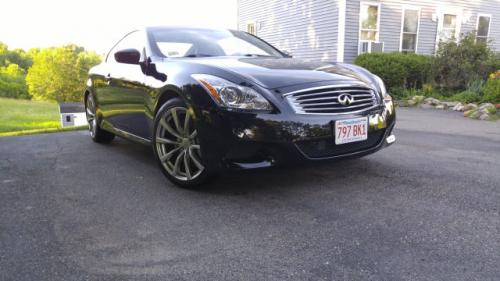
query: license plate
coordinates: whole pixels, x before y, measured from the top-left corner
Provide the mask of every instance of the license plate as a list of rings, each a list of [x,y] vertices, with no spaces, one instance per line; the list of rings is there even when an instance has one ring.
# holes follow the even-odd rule
[[[360,117],[362,118],[347,119],[343,120],[339,120],[335,122],[335,144],[342,144],[367,140],[368,134],[367,117]]]

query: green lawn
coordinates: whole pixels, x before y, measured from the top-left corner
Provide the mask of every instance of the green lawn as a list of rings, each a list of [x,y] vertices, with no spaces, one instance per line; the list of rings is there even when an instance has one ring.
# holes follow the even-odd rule
[[[25,134],[60,131],[68,129],[62,129],[60,125],[60,120],[58,104],[54,102],[47,102],[0,98],[0,136],[9,136]],[[73,127],[69,129],[81,129],[81,127]]]

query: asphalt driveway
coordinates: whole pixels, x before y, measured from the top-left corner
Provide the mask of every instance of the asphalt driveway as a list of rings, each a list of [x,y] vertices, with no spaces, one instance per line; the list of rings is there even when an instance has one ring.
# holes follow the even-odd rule
[[[396,133],[399,141],[390,148],[365,158],[322,165],[233,173],[220,176],[202,191],[183,190],[172,186],[157,168],[149,148],[121,140],[105,145],[94,144],[84,131],[55,134],[0,138],[0,280],[391,280],[500,280],[500,122],[475,121],[459,117],[457,113],[432,110],[400,109]]]

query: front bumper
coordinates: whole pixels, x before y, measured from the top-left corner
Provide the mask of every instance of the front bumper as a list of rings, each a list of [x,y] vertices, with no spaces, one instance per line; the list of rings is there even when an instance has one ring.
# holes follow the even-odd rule
[[[387,102],[378,108],[365,112],[354,114],[332,115],[304,115],[292,113],[271,114],[267,113],[251,113],[233,112],[221,110],[211,110],[201,111],[199,118],[199,132],[203,158],[207,167],[220,168],[230,167],[247,169],[302,162],[344,158],[359,157],[373,153],[393,143],[396,139],[392,133],[395,123],[395,110],[392,102]],[[368,116],[369,123],[368,140],[340,145],[335,145],[333,128],[336,120],[360,117]]]

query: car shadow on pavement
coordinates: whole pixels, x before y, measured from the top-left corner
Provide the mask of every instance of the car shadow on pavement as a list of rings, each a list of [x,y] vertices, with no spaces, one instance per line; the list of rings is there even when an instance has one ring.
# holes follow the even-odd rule
[[[231,196],[242,196],[250,194],[280,190],[291,190],[295,189],[300,190],[321,187],[335,188],[347,184],[351,184],[353,181],[346,182],[350,178],[346,175],[360,169],[368,170],[379,165],[378,161],[370,161],[365,158],[359,159],[351,159],[292,165],[259,169],[245,170],[224,170],[212,176],[207,183],[197,187],[189,189],[192,192],[209,193],[214,195]],[[111,148],[121,158],[128,158],[124,161],[139,163],[149,169],[158,169],[158,179],[154,182],[164,182],[167,188],[179,188],[165,178],[160,171],[153,154],[152,149],[148,146],[133,143],[123,140],[119,140],[107,145],[107,149]]]
[[[331,182],[333,178],[338,178],[340,182],[345,178],[340,174],[346,170],[350,170],[355,167],[359,161],[366,161],[358,159],[352,159],[348,160],[328,161],[327,162],[303,164],[248,170],[240,170],[228,171],[215,175],[208,183],[201,187],[196,189],[196,191],[220,195],[246,195],[252,193],[276,191],[277,190],[296,190],[313,189],[319,187],[335,188],[337,186]]]

